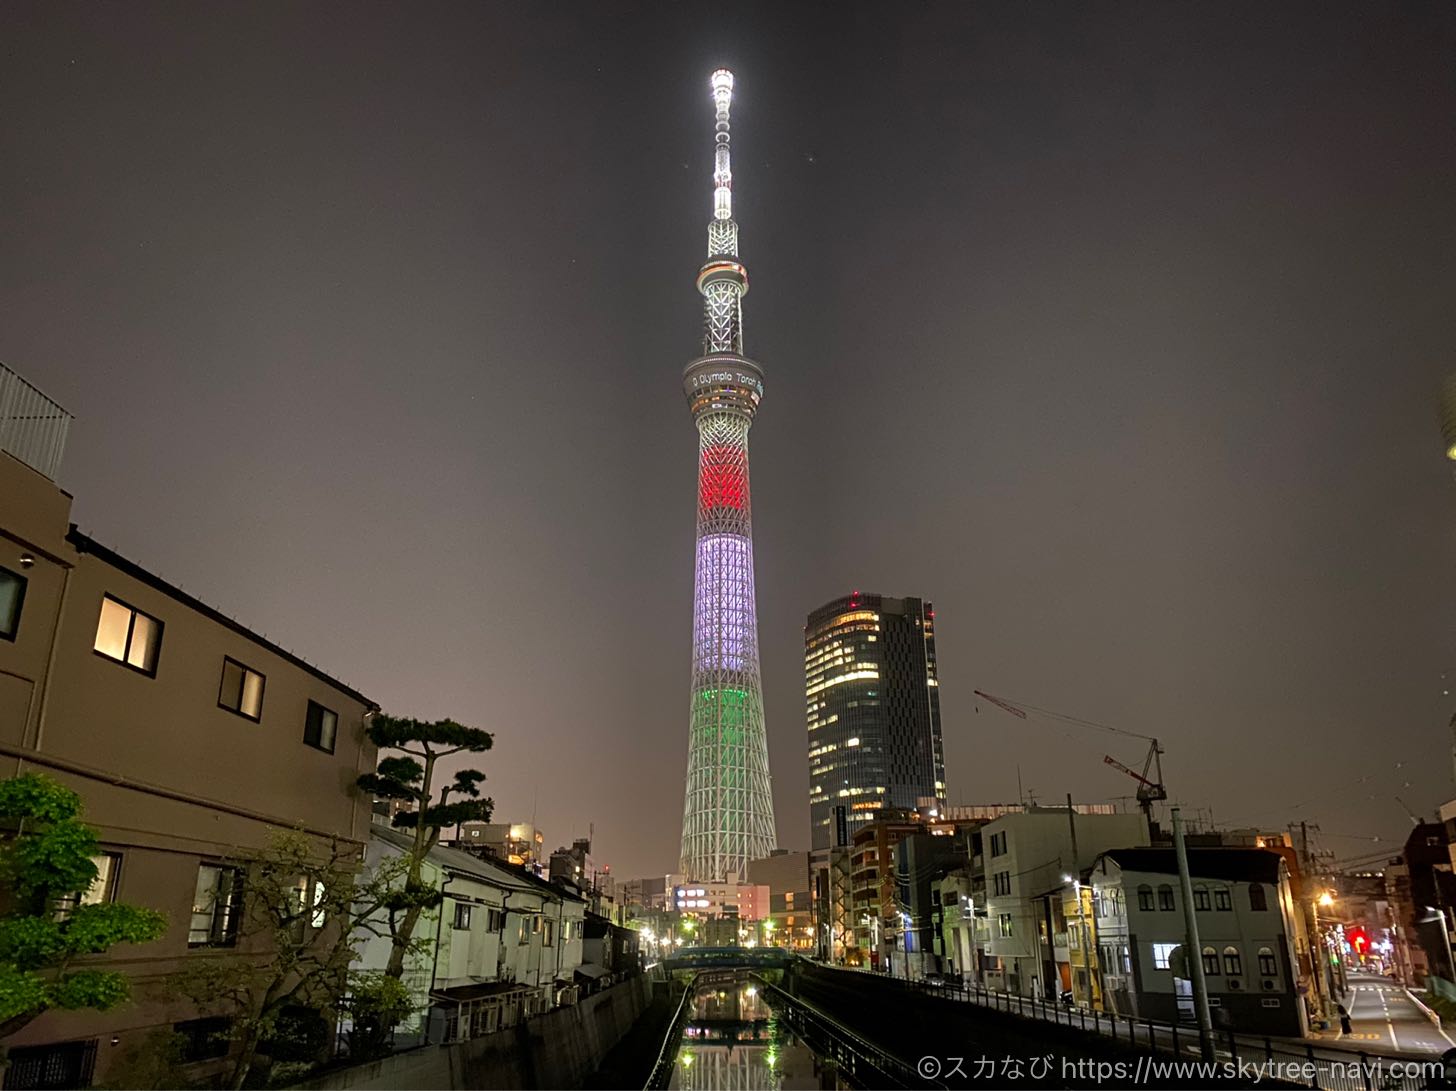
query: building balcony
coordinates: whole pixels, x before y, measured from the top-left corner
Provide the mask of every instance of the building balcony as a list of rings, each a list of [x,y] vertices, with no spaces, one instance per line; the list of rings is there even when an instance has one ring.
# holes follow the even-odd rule
[[[0,363],[0,448],[53,481],[59,470],[71,421],[73,416],[8,367]]]

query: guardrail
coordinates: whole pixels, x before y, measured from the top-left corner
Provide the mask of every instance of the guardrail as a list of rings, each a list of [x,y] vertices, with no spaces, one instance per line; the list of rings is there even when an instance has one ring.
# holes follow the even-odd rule
[[[1318,1047],[1309,1042],[1216,1030],[1214,1034],[1214,1063],[1224,1066],[1231,1079],[1242,1073],[1330,1091],[1421,1091],[1443,1067],[1435,1055],[1396,1054]],[[937,986],[874,973],[874,978],[907,990],[955,1002],[970,1003],[1011,1014],[1110,1037],[1130,1047],[1177,1060],[1196,1061],[1203,1059],[1197,1026],[1172,1024],[1059,1004],[963,984]],[[816,962],[821,967],[843,973],[866,973]]]
[[[53,481],[59,470],[72,415],[11,369],[0,363],[0,448],[17,458]]]
[[[771,1005],[793,1031],[822,1057],[833,1060],[852,1085],[860,1087],[916,1087],[945,1088],[947,1084],[923,1075],[911,1064],[857,1034],[808,1001],[762,979],[757,978]]]
[[[676,1056],[681,1041],[684,1021],[689,1005],[689,1001],[696,991],[697,981],[699,975],[695,975],[684,990],[677,1009],[667,1031],[656,1061],[644,1086],[644,1091],[661,1091],[666,1088],[670,1082]]]

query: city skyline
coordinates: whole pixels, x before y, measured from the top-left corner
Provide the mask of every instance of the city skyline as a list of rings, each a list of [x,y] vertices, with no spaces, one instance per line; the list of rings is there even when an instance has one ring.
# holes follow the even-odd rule
[[[1434,408],[1456,337],[1447,302],[1453,280],[1452,12],[1438,7],[1065,11],[937,6],[893,21],[811,4],[787,13],[744,4],[709,41],[687,14],[438,9],[436,20],[352,9],[72,9],[20,4],[6,9],[6,156],[0,163],[0,358],[78,416],[60,478],[84,531],[405,714],[452,717],[497,733],[484,767],[500,821],[537,820],[561,844],[595,826],[601,854],[623,876],[661,871],[677,857],[684,745],[681,670],[692,578],[681,402],[668,376],[697,332],[685,280],[700,263],[702,74],[726,63],[743,78],[744,222],[752,222],[756,287],[776,304],[755,312],[754,345],[772,365],[774,427],[756,438],[759,530],[776,545],[758,566],[764,698],[782,845],[808,847],[801,651],[805,611],[856,587],[911,588],[936,602],[949,799],[1014,799],[1017,771],[1040,798],[1108,799],[1131,789],[1100,757],[1138,758],[1101,738],[976,711],[975,688],[1162,738],[1169,795],[1229,823],[1315,821],[1343,857],[1398,843],[1410,824],[1395,797],[1424,814],[1451,794],[1448,753],[1456,508]],[[866,520],[864,497],[895,496],[894,512]]]

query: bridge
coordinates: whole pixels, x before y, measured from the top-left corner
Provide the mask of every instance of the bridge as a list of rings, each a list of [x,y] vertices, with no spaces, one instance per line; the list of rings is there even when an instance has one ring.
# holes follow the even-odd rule
[[[789,949],[777,947],[757,947],[749,948],[733,946],[729,947],[696,947],[679,949],[662,960],[662,966],[667,972],[724,969],[787,969],[796,957]]]

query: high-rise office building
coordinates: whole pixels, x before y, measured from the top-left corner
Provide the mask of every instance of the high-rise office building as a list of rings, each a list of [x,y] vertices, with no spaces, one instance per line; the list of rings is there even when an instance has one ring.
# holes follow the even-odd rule
[[[732,73],[719,69],[710,79],[715,106],[714,211],[708,229],[708,257],[696,279],[704,304],[703,355],[686,365],[682,382],[699,435],[697,527],[689,745],[680,869],[698,883],[745,879],[748,861],[768,856],[776,844],[759,667],[749,489],[748,433],[763,392],[762,368],[742,354],[742,298],[748,290],[747,270],[738,260],[738,227],[732,216],[732,180],[729,151],[729,114],[733,85]]]
[[[945,799],[944,768],[932,604],[916,598],[892,598],[856,592],[820,607],[808,616],[805,631],[805,689],[810,772],[811,845],[817,856],[840,842],[853,840],[854,830],[884,808],[914,809],[921,798]],[[846,829],[836,834],[835,807],[844,807]]]

